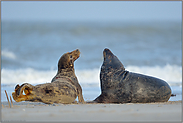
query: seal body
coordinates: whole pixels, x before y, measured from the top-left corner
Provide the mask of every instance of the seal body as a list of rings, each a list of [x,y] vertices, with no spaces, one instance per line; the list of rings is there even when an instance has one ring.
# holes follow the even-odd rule
[[[77,78],[74,71],[74,61],[79,58],[80,52],[78,49],[74,50],[74,51],[63,54],[60,59],[58,63],[58,69],[57,73],[50,83],[41,84],[34,86],[28,83],[25,83],[20,86],[18,84],[15,88],[15,92],[12,93],[13,99],[17,102],[24,101],[41,102],[50,104],[55,103],[59,103],[68,104],[74,102],[74,100],[78,97],[79,102],[82,102],[83,104],[84,100],[82,94],[82,89],[78,82]],[[24,91],[25,95],[23,93]]]
[[[41,102],[48,104],[59,103],[67,104],[71,103],[75,100],[77,96],[77,92],[76,87],[69,83],[62,81],[63,82],[57,81],[56,81],[52,83],[41,84],[34,86],[30,85],[32,84],[25,83],[20,86],[17,86],[15,90],[17,90],[16,91],[12,93],[13,99],[17,102],[24,101]],[[23,90],[24,92],[27,95],[23,95]]]
[[[51,82],[54,83],[52,82],[58,81],[62,82],[63,81],[62,79],[64,79],[64,81],[66,81],[76,87],[76,93],[78,97],[79,102],[85,103],[84,102],[84,101],[82,93],[82,89],[79,83],[75,74],[74,65],[74,61],[79,58],[80,54],[80,53],[79,49],[77,49],[71,52],[65,53],[60,59],[58,63],[58,69],[57,73],[54,78],[53,78]]]
[[[160,102],[164,102],[168,101],[171,95],[171,90],[169,85],[164,81],[160,79],[153,77],[126,71],[122,63],[120,61],[109,49],[105,49],[103,52],[104,60],[101,68],[100,77],[101,91],[101,95],[94,100],[94,102],[103,103],[141,103]]]

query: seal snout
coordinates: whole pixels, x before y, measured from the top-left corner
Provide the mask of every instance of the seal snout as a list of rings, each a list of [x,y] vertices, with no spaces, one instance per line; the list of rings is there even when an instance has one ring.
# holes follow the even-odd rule
[[[80,53],[79,49],[75,49],[77,50],[71,51],[77,54],[81,54]]]
[[[107,48],[105,48],[103,52],[104,60],[107,56],[109,59],[111,55],[112,57],[113,53]]]
[[[110,51],[107,47],[106,49],[105,47],[104,52],[106,52]]]
[[[75,50],[70,53],[72,56],[74,60],[74,61],[79,58],[80,54],[80,50],[78,49]]]

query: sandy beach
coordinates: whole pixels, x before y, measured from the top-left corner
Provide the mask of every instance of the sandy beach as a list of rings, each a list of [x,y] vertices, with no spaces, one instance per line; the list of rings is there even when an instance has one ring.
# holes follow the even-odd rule
[[[87,104],[89,103],[83,104],[52,104],[50,105],[42,103],[28,102],[18,102],[20,103],[14,102],[14,106],[10,109],[7,102],[2,102],[2,121],[53,121],[51,122],[56,121],[60,122],[67,121],[75,122],[84,121],[94,121],[92,122],[99,121],[133,121],[137,122],[140,121],[168,121],[175,122],[175,121],[179,122],[181,121],[182,107],[181,105],[182,101],[168,101],[170,102],[162,103],[150,103],[142,104],[138,103],[138,104],[133,103],[121,104]]]

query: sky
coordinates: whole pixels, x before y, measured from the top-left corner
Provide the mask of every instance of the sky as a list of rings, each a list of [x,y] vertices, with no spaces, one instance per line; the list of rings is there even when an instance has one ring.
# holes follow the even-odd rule
[[[134,21],[163,20],[182,20],[182,1],[1,1],[1,20],[10,20],[25,21],[29,20],[37,21],[44,20],[51,21],[49,20],[56,21],[69,21],[71,20],[82,21],[131,21],[136,20]]]

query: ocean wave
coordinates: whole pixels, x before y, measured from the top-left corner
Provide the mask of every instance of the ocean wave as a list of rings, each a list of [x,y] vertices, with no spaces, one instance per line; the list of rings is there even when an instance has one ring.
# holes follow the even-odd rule
[[[1,72],[1,83],[4,84],[19,84],[17,83],[21,84],[27,82],[33,84],[38,84],[48,82],[50,82],[52,78],[56,73],[57,72],[53,70],[45,71],[36,70],[31,68],[28,68],[24,69],[13,70],[9,69],[2,69]]]
[[[126,69],[127,70],[131,72],[134,72],[147,75],[162,79],[166,81],[171,85],[182,85],[182,67],[180,66],[174,65],[170,65],[168,64],[162,67],[163,66],[152,66],[154,67],[146,66],[141,66],[143,67],[135,66],[127,66]]]
[[[16,59],[16,55],[12,52],[7,50],[2,50],[1,55],[3,56],[1,57],[6,57],[12,59]]]
[[[21,84],[27,82],[31,84],[40,84],[48,82],[50,82],[55,75],[57,71],[55,70],[49,70],[45,71],[37,70],[31,68],[27,68],[25,69],[20,69],[16,70],[4,69],[1,70],[1,82],[3,85],[10,84]],[[143,74],[148,75],[162,79],[166,81],[172,86],[176,85],[177,86],[181,86],[182,84],[182,71],[181,66],[171,65],[167,65],[163,67],[159,66],[149,67],[151,66],[141,66],[143,67],[137,66],[127,66],[126,69],[127,70],[131,71],[129,72],[134,72]],[[100,68],[97,68],[95,69],[78,70],[78,69],[75,70],[78,80],[81,85],[88,85],[90,86],[95,85],[100,86]]]

